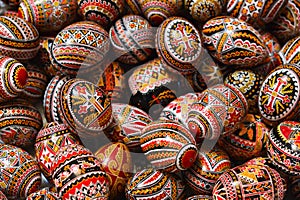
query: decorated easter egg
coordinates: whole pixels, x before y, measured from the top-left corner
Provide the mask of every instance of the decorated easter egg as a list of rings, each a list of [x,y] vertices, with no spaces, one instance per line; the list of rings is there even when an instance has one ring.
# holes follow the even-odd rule
[[[4,193],[0,191],[0,199],[3,200],[7,200],[7,197],[3,194]]]
[[[298,110],[300,105],[299,100],[299,84],[300,70],[296,66],[288,65],[281,65],[272,71],[265,79],[261,87],[259,95],[258,104],[259,109],[260,113],[265,120],[271,122],[279,122],[285,120],[294,119],[292,118],[298,119]]]
[[[208,1],[204,0],[184,0],[184,7],[187,12],[191,15],[193,19],[197,20],[199,22],[204,23],[208,20],[217,16],[221,15],[225,6],[224,4],[225,2],[221,0],[212,0]]]
[[[9,57],[4,56],[0,56],[0,91],[1,95],[0,98],[0,102],[3,102],[17,97],[24,89],[28,80],[28,73],[26,69],[21,63],[14,59]]]
[[[129,104],[137,107],[143,110],[148,113],[152,106],[156,105],[160,105],[163,107],[167,106],[172,100],[176,99],[176,96],[172,90],[171,85],[172,81],[174,81],[172,76],[165,67],[166,65],[160,60],[162,59],[157,58],[142,65],[135,69],[131,75],[128,80],[129,87],[133,95],[132,95],[130,99]],[[155,114],[159,114],[161,112],[159,111]]]
[[[150,168],[148,169],[144,169],[134,174],[132,178],[130,178],[126,187],[125,191],[126,199],[131,200],[147,198],[158,199],[178,199],[184,190],[184,186],[181,181],[169,174],[161,172],[161,171]]]
[[[44,93],[43,105],[45,116],[47,122],[55,122],[62,123],[61,115],[61,111],[60,107],[59,100],[61,89],[65,82],[66,82],[71,79],[70,77],[66,76],[65,77],[57,75],[52,78],[48,84]]]
[[[230,85],[240,90],[243,94],[247,100],[249,108],[249,112],[252,113],[259,113],[258,108],[258,97],[260,88],[263,82],[263,78],[260,74],[250,70],[239,69],[241,70],[236,70],[233,72],[227,75],[224,81],[224,84]]]
[[[80,79],[69,79],[63,86],[62,85],[59,101],[62,114],[61,118],[64,124],[67,124],[72,132],[77,132],[83,137],[89,137],[99,135],[103,129],[107,128],[112,121],[112,111],[111,102],[103,90],[102,90],[94,84],[90,82]]]
[[[54,161],[55,156],[59,149],[65,146],[72,144],[80,144],[80,141],[77,135],[73,133],[69,130],[65,124],[59,124],[56,122],[50,122],[52,123],[47,123],[39,132],[36,137],[35,144],[34,146],[36,158],[41,170],[45,176],[49,181],[53,181],[51,179],[51,174],[50,172],[51,166]]]
[[[77,6],[77,1],[75,0],[58,1],[56,0],[45,1],[31,0],[22,0],[19,7],[18,12],[19,16],[27,21],[31,23],[37,28],[39,32],[45,34],[49,34],[60,31],[61,29],[75,21],[76,16]]]
[[[127,15],[116,21],[110,29],[109,33],[109,37],[114,51],[119,62],[131,65],[142,63],[150,58],[153,52],[154,44],[154,34],[151,26],[147,20],[142,17],[138,15]]]
[[[51,49],[54,39],[54,37],[41,37],[40,40],[40,48],[38,52],[38,54],[36,58],[40,64],[44,69],[45,73],[46,71],[47,76],[51,77],[54,76],[59,73],[52,63],[51,62],[50,57]]]
[[[262,0],[258,1],[252,0],[228,0],[227,3],[227,13],[231,16],[257,26],[258,27],[267,23],[270,23],[276,16],[279,12],[286,4],[287,0]]]
[[[283,64],[287,64],[298,65],[300,64],[300,60],[299,56],[300,52],[300,36],[298,36],[288,41],[282,48],[279,52],[280,57]]]
[[[145,0],[143,1],[138,1],[140,2],[140,6],[143,13],[146,18],[152,25],[157,26],[161,24],[164,20],[170,17],[174,16],[178,14],[182,8],[183,4],[183,0],[169,0],[171,1],[165,0]]]
[[[28,64],[26,67],[28,73],[28,77],[27,82],[23,91],[23,95],[24,94],[26,98],[33,99],[35,99],[40,98],[44,96],[44,93],[48,84],[48,78],[44,70],[38,66],[34,64],[30,63],[32,64]]]
[[[216,147],[208,152],[199,152],[196,160],[194,164],[188,169],[182,172],[185,182],[198,194],[211,194],[215,183],[222,173],[223,173],[231,168],[231,162],[227,153],[223,150],[217,147]]]
[[[298,0],[288,0],[286,6],[279,12],[277,17],[271,22],[267,28],[275,37],[279,39],[282,44],[283,44],[287,41],[299,35],[300,33],[300,26],[299,21],[300,15],[299,8],[300,10],[300,5]]]
[[[42,200],[40,199],[47,200],[58,200],[60,199],[57,193],[50,190],[51,189],[47,187],[32,193],[28,196],[27,196],[26,200]]]
[[[221,17],[217,17],[210,20],[205,23],[202,30],[203,36],[203,44],[211,55],[217,60],[223,64],[227,65],[231,65],[241,67],[252,67],[261,64],[266,58],[268,54],[267,49],[262,39],[261,34],[250,25],[243,21],[233,17],[225,16]]]
[[[42,117],[40,113],[36,107],[28,102],[17,100],[19,101],[14,101],[0,105],[0,138],[5,144],[9,144],[21,147],[25,147],[33,144],[36,136],[38,132],[42,126]]]
[[[17,200],[26,198],[30,194],[38,190],[41,184],[41,173],[39,167],[37,163],[31,155],[22,149],[11,145],[0,144],[0,172],[1,170],[0,177],[0,190],[5,194],[8,199]]]
[[[84,20],[93,21],[100,25],[104,27],[108,27],[117,19],[122,15],[124,10],[125,4],[124,0],[108,0],[102,1],[92,0],[88,1],[82,0],[78,0],[78,13],[81,15]]]
[[[213,197],[208,195],[195,195],[193,196],[189,197],[185,200],[213,200]]]
[[[202,138],[213,139],[217,139],[220,135],[224,135],[229,133],[235,130],[238,122],[239,122],[245,117],[248,110],[248,106],[247,101],[241,91],[229,85],[219,84],[207,89],[201,93],[200,98],[197,103],[193,103],[190,107],[186,123],[190,131],[195,135],[196,141],[198,141]]]
[[[93,67],[96,67],[103,59],[109,50],[110,44],[108,34],[102,27],[94,22],[88,21],[81,21],[72,24],[66,27],[59,32],[56,36],[52,45],[50,57],[52,63],[57,70],[65,74],[76,75],[80,69],[80,73],[86,73],[93,70]]]
[[[101,171],[91,171],[76,177],[66,183],[59,193],[59,195],[62,199],[66,200],[81,199],[109,200],[110,194],[109,187],[110,185],[109,180],[105,172]]]
[[[295,176],[299,176],[300,174],[300,123],[293,121],[285,121],[274,127],[268,135],[269,138],[267,146],[267,150],[268,156],[274,165],[278,170],[282,171],[287,174]]]
[[[124,136],[123,140],[124,144],[128,147],[130,151],[137,152],[141,152],[140,142],[140,138],[142,133],[142,129],[146,127],[147,125],[153,121],[151,117],[151,116],[142,110],[136,107],[127,104],[117,103],[112,103],[112,107],[113,113],[114,118],[121,127],[122,133]]]
[[[192,166],[195,161],[197,157],[198,151],[194,137],[189,131],[189,130],[182,125],[176,122],[168,121],[154,121],[149,124],[142,130],[141,143],[141,147],[144,153],[147,158],[155,168],[168,172],[175,172],[181,170],[185,170]]]
[[[10,57],[15,59],[21,62],[30,60],[36,56],[40,47],[39,33],[35,27],[31,23],[27,22],[23,19],[18,17],[12,17],[0,16],[0,27],[1,31],[0,38],[0,47],[1,55]]]
[[[223,149],[228,153],[228,154],[232,160],[237,161],[245,161],[255,157],[261,156],[265,149],[266,149],[267,135],[269,132],[269,128],[263,123],[262,119],[259,115],[247,114],[243,121],[237,125],[237,129],[232,133],[221,137],[218,141],[221,147],[227,147]]]
[[[156,49],[157,53],[162,59],[166,63],[174,70],[179,72],[183,74],[190,74],[195,72],[201,55],[202,49],[201,43],[200,34],[197,29],[192,23],[185,19],[180,17],[170,17],[161,24],[157,30],[156,35]]]
[[[94,156],[92,152],[81,145],[77,144],[70,144],[62,147],[57,151],[50,169],[50,174],[52,175],[52,179],[58,192],[70,181],[74,178],[89,172],[101,171],[100,161]]]
[[[286,188],[286,184],[284,180],[277,171],[267,166],[259,165],[240,165],[225,172],[220,176],[215,185],[213,189],[213,195],[214,199],[239,199],[243,200],[260,198],[284,200],[283,199],[285,195]]]
[[[128,12],[136,15],[142,15],[141,4],[140,0],[125,0],[128,10]]]
[[[103,171],[105,171],[109,179],[111,184],[110,191],[110,199],[125,199],[125,187],[130,177],[130,173],[132,172],[132,164],[131,155],[128,149],[125,144],[121,143],[110,143],[100,148],[96,151],[95,156],[97,157],[101,164]]]
[[[181,124],[185,125],[188,116],[188,112],[191,105],[199,100],[199,95],[200,97],[201,93],[188,93],[186,94],[181,96],[177,98],[168,104],[162,111],[160,115],[160,120],[169,120],[181,123]]]

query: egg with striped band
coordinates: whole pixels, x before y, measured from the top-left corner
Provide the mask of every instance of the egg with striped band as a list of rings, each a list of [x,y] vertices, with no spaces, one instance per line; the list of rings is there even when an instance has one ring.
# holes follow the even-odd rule
[[[1,55],[10,57],[22,62],[28,61],[36,56],[40,47],[39,31],[34,27],[31,23],[27,22],[23,19],[18,17],[12,17],[0,16],[0,27],[1,31],[0,38],[0,47]]]
[[[155,199],[179,199],[184,189],[184,185],[179,179],[175,177],[170,174],[161,172],[161,171],[150,168],[148,169],[144,169],[135,173],[132,178],[130,178],[126,187],[125,192],[127,200],[132,200],[148,198]]]
[[[8,199],[13,200],[17,200],[26,198],[30,194],[40,189],[41,183],[41,172],[39,168],[38,164],[31,155],[22,149],[11,145],[0,144],[0,172],[1,170],[0,177],[0,190],[5,194]]]
[[[93,68],[100,64],[103,59],[108,52],[110,47],[110,43],[107,31],[102,27],[94,22],[88,21],[81,21],[72,24],[66,27],[59,32],[56,36],[53,42],[50,55],[50,59],[55,68],[62,73],[68,75],[76,75],[80,69],[80,73],[84,73],[91,72]]]
[[[298,65],[299,67],[300,61],[300,57],[299,59],[300,51],[300,36],[298,36],[290,40],[283,46],[279,52],[279,55],[283,64],[285,64]]]
[[[177,172],[181,170],[185,170],[192,166],[196,159],[197,158],[198,150],[196,146],[196,142],[192,134],[182,125],[176,122],[168,121],[154,121],[147,125],[142,131],[142,135],[140,141],[142,149],[146,157],[155,168],[162,170],[166,172]]]
[[[1,95],[0,98],[0,102],[4,102],[18,97],[24,90],[25,87],[28,80],[28,73],[26,69],[21,63],[14,59],[9,57],[4,56],[0,56],[0,91]]]
[[[240,67],[252,67],[261,64],[266,58],[268,54],[267,49],[260,33],[256,30],[250,25],[243,21],[236,18],[231,17],[227,16],[221,16],[212,19],[206,22],[203,27],[202,31],[203,35],[203,45],[214,58],[220,62],[225,65],[230,65]]]

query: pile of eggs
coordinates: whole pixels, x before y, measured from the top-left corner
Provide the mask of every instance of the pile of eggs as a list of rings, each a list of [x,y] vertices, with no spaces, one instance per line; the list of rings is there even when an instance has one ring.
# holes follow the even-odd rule
[[[92,199],[107,200],[170,199],[174,200],[251,199],[281,200],[300,197],[300,44],[300,3],[296,0],[106,0],[101,1],[67,0],[0,0],[0,199],[17,200],[57,199],[74,200]]]

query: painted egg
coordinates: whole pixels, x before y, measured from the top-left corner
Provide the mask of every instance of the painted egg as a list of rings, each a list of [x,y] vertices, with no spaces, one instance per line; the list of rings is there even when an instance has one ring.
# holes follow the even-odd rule
[[[300,53],[300,36],[298,36],[288,41],[282,48],[279,53],[281,59],[284,65],[285,64],[298,65],[299,67],[300,61],[299,55]]]
[[[131,65],[139,64],[149,59],[152,55],[154,47],[154,34],[151,26],[147,20],[140,16],[136,15],[127,15],[116,21],[110,29],[109,33],[109,37],[114,51],[119,62]]]
[[[299,35],[300,33],[300,26],[299,21],[300,15],[299,8],[300,10],[300,5],[298,0],[288,0],[286,5],[278,15],[269,25],[267,28],[275,37],[279,39],[279,41],[283,44],[287,41]]]
[[[274,165],[278,170],[282,171],[287,174],[294,176],[300,176],[300,123],[293,121],[285,121],[274,127],[268,135],[269,138],[267,146],[267,150],[268,156]]]
[[[122,15],[125,7],[125,3],[124,0],[108,0],[102,1],[92,0],[88,1],[82,0],[78,0],[78,12],[82,17],[84,20],[93,21],[100,25],[104,27],[108,27],[117,19]]]
[[[239,19],[259,27],[267,23],[270,23],[276,16],[279,12],[286,4],[287,0],[258,0],[260,1],[252,0],[228,0],[227,5],[227,13],[231,16]]]
[[[260,32],[262,36],[262,38],[267,48],[268,52],[268,56],[262,65],[252,68],[252,70],[260,74],[264,77],[265,77],[274,69],[278,66],[282,65],[283,63],[282,58],[281,60],[280,54],[281,46],[277,38],[269,32],[267,32],[260,30]]]
[[[104,91],[92,83],[81,79],[70,79],[62,86],[59,101],[62,114],[61,119],[65,125],[66,123],[72,132],[77,132],[82,137],[86,137],[88,138],[92,136],[99,135],[103,129],[107,128],[110,124],[113,118],[112,113],[111,101],[107,96]]]
[[[36,58],[37,58],[38,61],[44,69],[48,76],[50,77],[54,76],[59,73],[52,63],[51,62],[50,57],[51,49],[54,39],[54,37],[41,37],[40,40],[40,49]]]
[[[72,24],[66,27],[59,32],[56,36],[52,45],[50,57],[52,63],[57,70],[65,74],[76,75],[80,70],[80,73],[84,73],[91,72],[103,59],[109,50],[110,44],[108,33],[99,25],[94,22],[88,21],[81,21]]]
[[[32,193],[28,196],[27,196],[26,200],[58,200],[60,199],[57,193],[54,192],[49,189],[51,188],[44,188],[42,189]]]
[[[9,144],[21,147],[25,147],[33,144],[35,139],[38,132],[42,127],[42,117],[40,113],[36,107],[28,102],[26,102],[23,100],[17,100],[19,101],[14,101],[4,104],[0,105],[0,138],[5,144]]]
[[[38,133],[36,138],[34,147],[35,151],[36,159],[39,165],[41,170],[45,176],[49,181],[52,181],[50,172],[51,166],[54,161],[55,156],[59,149],[65,146],[72,144],[80,144],[80,141],[77,135],[71,132],[70,131],[65,124],[59,124],[55,122],[50,122],[52,123],[47,123]]]
[[[229,157],[226,152],[219,148],[216,147],[208,152],[199,152],[196,160],[194,164],[188,169],[182,172],[185,182],[198,194],[211,194],[216,181],[223,173],[231,168],[231,163]]]
[[[45,91],[44,93],[43,106],[46,120],[48,121],[46,122],[55,122],[62,123],[61,116],[61,110],[59,109],[60,103],[59,105],[59,100],[61,89],[65,82],[66,82],[71,79],[70,77],[66,76],[64,77],[60,76],[56,75],[58,76],[53,77],[47,86]]]
[[[45,1],[31,0],[22,0],[19,7],[18,12],[19,16],[27,21],[31,23],[37,28],[40,33],[47,34],[60,31],[61,29],[75,21],[76,17],[77,5],[77,1],[75,0],[58,1],[56,0]]]
[[[162,111],[160,115],[160,120],[169,120],[177,122],[182,124],[185,125],[186,120],[188,116],[188,113],[190,106],[194,103],[198,102],[200,94],[202,93],[188,93],[186,94],[181,96],[177,98],[168,104]]]
[[[224,84],[230,85],[240,90],[243,94],[247,100],[249,108],[249,113],[255,113],[255,114],[259,113],[258,106],[258,99],[259,91],[264,79],[260,74],[250,70],[244,70],[240,69],[242,70],[236,70],[233,72],[227,75],[224,81]]]
[[[91,171],[76,177],[68,182],[66,184],[61,190],[59,193],[60,197],[65,200],[82,199],[104,200],[108,200],[110,195],[109,187],[110,185],[109,180],[105,172],[101,171]]]
[[[31,23],[27,22],[21,18],[17,17],[12,17],[0,16],[0,29],[2,30],[0,36],[0,47],[1,55],[10,57],[22,62],[28,61],[36,56],[40,47],[39,33],[35,27]]]
[[[98,86],[105,91],[112,102],[117,102],[122,96],[126,94],[125,87],[126,83],[125,82],[125,76],[124,78],[125,71],[123,67],[117,62],[113,62],[108,66],[106,67],[103,73],[101,73],[101,77],[97,76]]]
[[[242,200],[259,198],[283,200],[285,194],[286,188],[286,184],[284,180],[277,171],[267,166],[257,165],[240,165],[225,172],[220,176],[215,185],[213,189],[213,195],[214,199],[240,199]]]
[[[52,179],[58,192],[60,192],[62,188],[70,181],[76,177],[91,172],[98,171],[102,171],[100,163],[96,157],[94,156],[92,152],[81,145],[77,144],[70,144],[62,147],[57,151],[50,169],[50,174],[52,175]]]
[[[181,181],[169,174],[161,172],[161,171],[150,168],[151,169],[144,169],[135,173],[131,179],[129,179],[128,183],[125,190],[126,199],[130,200],[141,199],[178,199],[181,195],[184,189],[184,186]]]
[[[204,0],[184,0],[184,7],[185,9],[192,17],[194,19],[201,23],[205,23],[208,20],[217,16],[221,15],[224,7],[225,7],[224,2],[221,0],[212,0],[208,1]]]
[[[262,118],[259,115],[247,114],[245,118],[242,122],[238,124],[237,129],[232,133],[222,137],[218,141],[221,147],[227,147],[223,149],[226,150],[231,159],[235,161],[246,161],[252,158],[256,157],[261,156],[264,151],[266,147],[267,137],[268,132],[269,134],[269,128],[262,122]]]
[[[22,149],[11,145],[0,144],[0,172],[1,170],[0,177],[0,190],[5,194],[8,199],[15,200],[24,199],[30,194],[38,190],[41,184],[41,173],[39,167],[37,163],[32,156]]]
[[[112,106],[113,111],[113,115],[118,124],[121,126],[122,134],[123,135],[124,135],[123,141],[126,146],[133,152],[141,152],[140,142],[140,138],[142,133],[142,129],[146,127],[147,125],[153,121],[151,117],[147,113],[140,109],[136,107],[128,105],[128,104],[117,103],[113,103]]]
[[[198,150],[196,146],[196,142],[193,135],[184,126],[180,124],[175,122],[165,121],[154,121],[147,125],[142,131],[141,139],[140,141],[142,150],[147,158],[156,169],[160,169],[166,172],[176,172],[180,170],[185,170],[192,166],[195,161],[197,157]]]
[[[145,0],[143,1],[138,1],[140,2],[140,6],[143,13],[146,18],[151,24],[155,26],[158,26],[166,19],[178,14],[182,8],[183,4],[183,0],[153,0]]]
[[[36,66],[35,64],[28,64],[26,67],[28,74],[28,78],[27,82],[23,91],[24,96],[27,98],[31,99],[35,99],[43,97],[48,83],[48,78],[43,68],[40,68],[40,66]]]
[[[129,150],[124,143],[112,143],[106,145],[102,147],[96,151],[95,156],[97,157],[101,164],[103,171],[105,171],[109,179],[111,184],[110,191],[110,199],[125,199],[125,187],[132,171],[132,164],[131,155]]]
[[[213,197],[208,195],[194,195],[196,196],[192,196],[186,199],[187,200],[213,200]]]
[[[172,90],[170,89],[173,78],[170,73],[166,70],[165,65],[161,60],[157,58],[142,65],[135,69],[131,75],[128,80],[129,87],[133,95],[132,95],[130,99],[129,104],[137,107],[143,110],[148,113],[151,107],[154,108],[155,103],[164,107],[170,102],[176,98],[176,96]],[[154,113],[159,115],[160,112]]]
[[[186,19],[179,17],[170,17],[161,24],[158,28],[156,34],[156,50],[159,57],[173,69],[183,74],[190,74],[196,72],[196,66],[198,65],[202,50],[200,34],[196,27],[190,22]]]
[[[260,113],[267,123],[270,122],[279,122],[285,120],[294,119],[298,119],[299,114],[297,113],[300,105],[299,100],[300,95],[299,93],[300,75],[300,71],[297,67],[289,65],[281,65],[275,69],[267,76],[262,85],[259,94],[258,105]]]
[[[6,196],[0,191],[0,199],[3,200],[8,200]]]
[[[28,80],[28,73],[26,69],[21,63],[14,59],[9,57],[1,56],[0,57],[0,91],[1,95],[0,98],[0,102],[3,102],[17,97],[24,89]]]
[[[217,60],[223,64],[241,67],[252,67],[261,64],[266,58],[268,54],[267,49],[263,41],[261,34],[250,25],[243,21],[232,17],[223,16],[221,17],[217,17],[210,20],[205,23],[202,30],[203,36],[203,44],[211,55]]]
[[[217,139],[220,135],[224,135],[234,131],[236,129],[237,123],[241,121],[246,115],[248,111],[248,106],[247,101],[242,92],[235,88],[228,85],[219,84],[207,89],[201,93],[200,98],[198,102],[192,104],[188,113],[188,117],[186,123],[190,131],[195,135],[196,141],[201,140],[201,138],[212,139]]]

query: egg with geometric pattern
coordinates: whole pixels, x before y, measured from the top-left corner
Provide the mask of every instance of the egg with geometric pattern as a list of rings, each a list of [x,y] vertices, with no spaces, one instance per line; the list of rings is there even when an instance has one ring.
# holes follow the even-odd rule
[[[30,194],[40,189],[41,183],[41,172],[39,168],[38,164],[32,156],[28,153],[22,149],[12,145],[0,144],[0,190],[5,194],[8,199],[17,200],[26,198]]]

